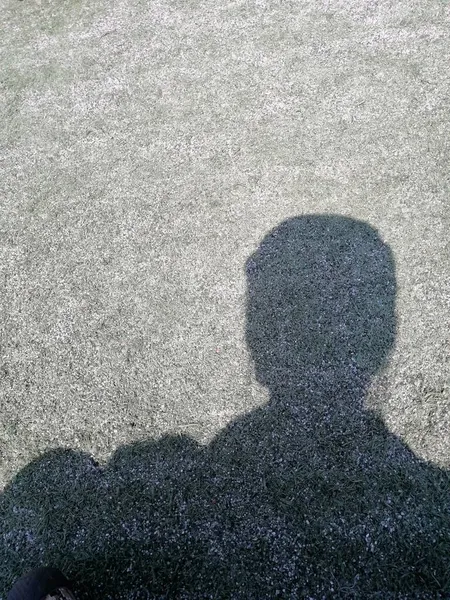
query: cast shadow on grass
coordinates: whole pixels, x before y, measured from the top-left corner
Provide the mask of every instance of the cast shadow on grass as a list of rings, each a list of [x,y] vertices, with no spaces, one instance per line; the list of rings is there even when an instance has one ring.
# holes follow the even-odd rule
[[[449,474],[420,460],[363,404],[370,378],[385,365],[395,340],[395,268],[391,251],[369,224],[338,216],[305,216],[287,220],[268,234],[246,264],[247,287],[247,342],[258,380],[270,390],[270,403],[230,424],[207,448],[181,435],[119,448],[106,468],[99,468],[88,455],[65,450],[48,453],[20,472],[1,498],[3,518],[1,552],[5,586],[25,570],[43,564],[54,564],[76,581],[81,598],[428,598],[446,597],[450,592]]]

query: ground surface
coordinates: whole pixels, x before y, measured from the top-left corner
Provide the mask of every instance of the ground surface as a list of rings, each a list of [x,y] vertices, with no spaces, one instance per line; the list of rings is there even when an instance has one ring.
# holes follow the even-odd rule
[[[410,2],[406,0],[101,1],[0,1],[0,144],[0,476],[4,491],[1,501],[0,578],[3,593],[21,571],[50,561],[78,580],[81,597],[144,598],[305,598],[450,598],[449,435],[450,298],[449,173],[450,11],[446,0]]]

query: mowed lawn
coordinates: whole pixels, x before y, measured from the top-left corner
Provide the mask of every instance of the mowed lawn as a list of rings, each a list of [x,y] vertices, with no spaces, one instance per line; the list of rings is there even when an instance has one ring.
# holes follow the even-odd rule
[[[0,0],[0,487],[0,600],[23,571],[49,563],[73,578],[80,599],[213,598],[403,599],[450,598],[450,11],[448,1],[328,0],[149,0]]]

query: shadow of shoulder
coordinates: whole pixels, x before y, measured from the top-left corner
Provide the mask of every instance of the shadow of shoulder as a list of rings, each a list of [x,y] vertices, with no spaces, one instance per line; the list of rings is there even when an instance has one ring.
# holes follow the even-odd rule
[[[18,575],[39,565],[52,564],[81,584],[81,595],[96,592],[104,594],[113,588],[116,598],[121,587],[134,588],[144,581],[146,590],[152,580],[155,592],[162,592],[178,584],[176,573],[189,555],[198,555],[198,550],[193,552],[194,538],[181,535],[178,527],[184,518],[183,509],[194,514],[187,500],[198,493],[202,482],[195,474],[203,450],[192,438],[180,435],[168,435],[158,440],[148,440],[120,447],[105,465],[99,465],[93,457],[83,452],[69,449],[53,449],[24,467],[5,489],[0,499],[1,525],[0,560],[3,567],[0,579],[1,592],[6,592]]]

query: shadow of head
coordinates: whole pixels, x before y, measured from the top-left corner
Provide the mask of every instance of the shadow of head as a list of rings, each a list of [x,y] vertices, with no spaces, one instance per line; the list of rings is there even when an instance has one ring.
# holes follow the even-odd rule
[[[289,219],[271,231],[246,262],[247,290],[247,320],[246,339],[255,367],[257,379],[272,392],[299,387],[314,381],[334,385],[339,381],[351,379],[364,382],[385,364],[394,343],[396,327],[395,302],[396,287],[394,259],[389,248],[381,239],[376,230],[366,223],[349,218],[331,215],[312,215]]]

